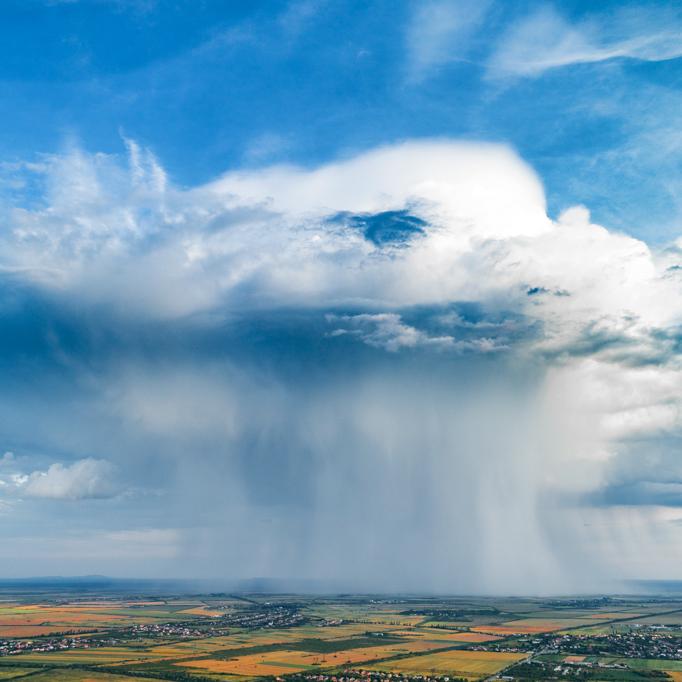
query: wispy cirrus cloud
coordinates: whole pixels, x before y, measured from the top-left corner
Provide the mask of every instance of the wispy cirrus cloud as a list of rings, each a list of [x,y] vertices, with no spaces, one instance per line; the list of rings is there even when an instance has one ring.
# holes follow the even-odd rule
[[[618,10],[612,13],[594,13],[582,19],[571,21],[549,4],[522,18],[515,20],[501,37],[488,62],[488,72],[491,77],[536,77],[549,70],[571,65],[595,63],[618,58],[626,58],[645,61],[661,61],[682,57],[682,42],[680,38],[682,18],[678,13],[668,9],[643,7]]]
[[[408,82],[415,84],[427,78],[436,70],[443,65],[466,58],[470,42],[476,32],[482,25],[488,11],[492,4],[492,0],[482,0],[478,2],[467,0],[428,0],[414,4],[414,10],[407,24],[406,35],[407,62],[406,69]]]

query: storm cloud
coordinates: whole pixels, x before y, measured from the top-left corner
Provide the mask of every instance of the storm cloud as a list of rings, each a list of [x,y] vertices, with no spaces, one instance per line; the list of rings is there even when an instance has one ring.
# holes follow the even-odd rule
[[[77,549],[62,554],[43,544],[50,571],[140,573],[217,578],[268,576],[321,580],[344,589],[508,592],[607,589],[630,577],[661,577],[678,547],[679,466],[670,464],[662,480],[651,452],[679,434],[682,375],[679,368],[680,244],[654,251],[643,242],[592,223],[586,207],[573,207],[555,219],[548,216],[541,181],[507,146],[423,139],[384,147],[315,168],[279,166],[228,173],[207,184],[187,189],[174,185],[151,153],[128,140],[126,156],[92,154],[77,148],[15,167],[12,187],[3,191],[0,269],[2,292],[0,447],[14,454],[0,463],[7,552],[16,547],[15,571],[26,571],[39,558],[45,533]],[[95,548],[113,537],[122,550],[102,567]],[[644,564],[636,551],[647,537],[667,538]]]

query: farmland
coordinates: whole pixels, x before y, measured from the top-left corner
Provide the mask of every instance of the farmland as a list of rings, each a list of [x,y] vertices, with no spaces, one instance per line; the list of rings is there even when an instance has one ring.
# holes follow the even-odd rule
[[[81,594],[53,589],[34,593],[5,591],[0,607],[0,680],[24,679],[34,682],[109,682],[162,680],[247,682],[260,679],[290,682],[394,682],[488,680],[503,676],[521,680],[569,679],[592,680],[678,680],[682,674],[682,600],[671,597],[609,597],[586,599],[444,598],[368,596],[314,596],[243,593],[194,594],[96,593]]]
[[[500,653],[496,652],[455,650],[401,659],[393,662],[389,661],[373,665],[370,669],[419,675],[454,675],[473,679],[491,675],[524,658],[524,653]]]

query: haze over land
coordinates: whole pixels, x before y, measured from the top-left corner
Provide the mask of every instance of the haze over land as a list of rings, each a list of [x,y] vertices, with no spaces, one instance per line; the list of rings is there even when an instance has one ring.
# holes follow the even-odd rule
[[[173,11],[174,25],[155,3],[34,3],[52,22],[90,46],[89,60],[67,72],[65,47],[54,44],[56,73],[20,74],[34,114],[54,98],[68,98],[33,143],[11,142],[3,132],[0,201],[0,379],[0,558],[5,576],[102,573],[121,576],[241,579],[259,576],[318,581],[346,590],[501,593],[560,593],[620,589],[627,579],[674,579],[682,557],[680,429],[682,378],[679,356],[682,270],[676,145],[659,158],[660,140],[678,118],[679,60],[672,29],[680,19],[667,5],[593,10],[575,3],[514,12],[492,2],[476,12],[464,2],[401,3],[401,58],[353,21],[341,55],[328,39],[343,15],[341,3],[266,3],[268,10],[222,12],[209,2],[189,30],[196,42],[153,58],[133,43],[129,59],[111,65],[95,48],[100,23],[110,17],[119,37],[147,35],[163,42],[192,13],[189,4]],[[361,75],[392,92],[392,101],[362,100],[363,84],[339,99],[361,118],[353,128],[296,108],[302,90],[322,91],[323,76],[300,66],[324,54],[324,74]],[[241,103],[220,118],[221,106],[249,93],[269,102],[259,131]],[[79,101],[98,102],[103,132],[77,113]],[[298,84],[268,91],[267,63]],[[529,114],[528,92],[541,111],[515,131],[502,119]],[[156,115],[189,138],[151,130],[146,117]],[[537,31],[549,31],[559,42],[527,53]],[[221,80],[234,86],[229,100],[212,99]],[[278,98],[292,99],[291,119],[277,116]],[[641,90],[655,94],[662,107],[643,109]],[[376,23],[390,11],[354,8]],[[96,87],[123,93],[108,104]],[[325,92],[327,113],[341,95]],[[38,95],[36,81],[50,82],[50,93]],[[204,136],[198,134],[192,117],[205,118]],[[590,88],[599,77],[611,94]],[[657,172],[666,188],[648,186]],[[632,184],[628,195],[612,175]],[[258,66],[240,66],[248,53]],[[21,105],[19,93],[4,110]]]

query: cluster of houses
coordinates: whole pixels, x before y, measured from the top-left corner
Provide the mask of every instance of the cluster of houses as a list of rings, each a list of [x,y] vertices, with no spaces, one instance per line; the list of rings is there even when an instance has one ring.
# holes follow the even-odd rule
[[[642,658],[676,660],[682,660],[682,634],[672,633],[668,627],[656,626],[632,626],[628,631],[616,630],[608,634],[567,634],[559,635],[552,633],[514,638],[514,640],[469,647],[471,649],[507,652],[534,652],[576,654],[590,656],[619,656],[625,658]]]
[[[113,646],[120,643],[120,640],[111,638],[103,639],[92,639],[81,637],[60,637],[44,637],[33,639],[14,639],[0,640],[0,656],[16,655],[24,653],[51,652],[72,649],[81,649],[94,648],[104,646]]]
[[[640,658],[678,660],[682,660],[682,639],[678,636],[662,632],[656,628],[644,627],[639,629],[622,632],[615,631],[609,634],[599,635],[565,635],[552,637],[548,643],[543,645],[548,652],[562,652],[574,654],[618,656],[626,658]]]
[[[181,623],[176,623],[171,622],[167,623],[136,624],[127,631],[128,638],[138,639],[155,638],[193,638],[206,636],[206,630],[197,628],[190,623],[185,622]]]
[[[287,606],[273,606],[266,608],[262,608],[250,609],[239,611],[219,617],[220,624],[226,626],[242,628],[276,628],[297,626],[303,624],[307,619],[295,608]]]
[[[393,672],[372,671],[360,669],[356,670],[347,670],[340,674],[305,673],[287,676],[286,682],[466,682],[461,678],[446,676],[409,674]],[[276,678],[278,682],[285,682],[283,678]]]

